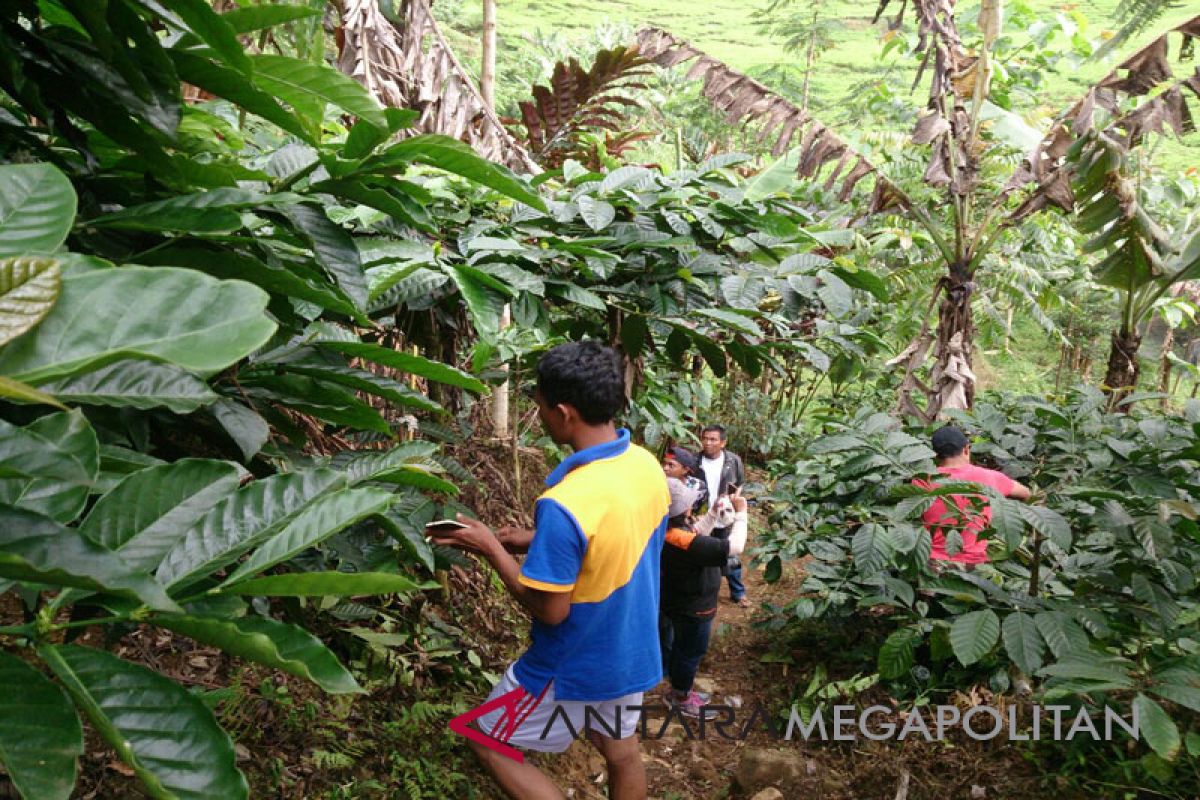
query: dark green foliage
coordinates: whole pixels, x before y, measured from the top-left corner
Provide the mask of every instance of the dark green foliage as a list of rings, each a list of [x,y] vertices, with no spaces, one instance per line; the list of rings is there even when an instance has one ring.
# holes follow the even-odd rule
[[[935,495],[962,494],[967,486],[948,483],[931,492],[910,484],[934,468],[923,431],[906,432],[889,415],[865,413],[814,441],[792,475],[779,479],[771,500],[773,526],[758,557],[769,560],[810,556],[800,596],[781,612],[795,619],[854,620],[870,609],[888,608],[879,622],[878,672],[900,691],[924,690],[913,675],[933,673],[935,685],[950,688],[976,679],[1009,684],[1005,672],[1040,678],[1045,699],[1080,695],[1097,704],[1129,702],[1132,691],[1163,733],[1145,738],[1161,758],[1173,758],[1181,735],[1200,712],[1200,668],[1192,638],[1200,611],[1196,494],[1200,481],[1200,424],[1193,408],[1186,416],[1138,416],[1105,413],[1106,396],[1090,389],[1057,406],[1026,397],[955,414],[956,420],[975,436],[974,460],[998,466],[1037,491],[1029,504],[1004,499],[987,490],[994,517],[989,531],[991,563],[972,571],[930,569],[930,539],[919,518]],[[948,534],[947,550],[954,551],[956,534]],[[1158,717],[1163,703],[1177,711]]]

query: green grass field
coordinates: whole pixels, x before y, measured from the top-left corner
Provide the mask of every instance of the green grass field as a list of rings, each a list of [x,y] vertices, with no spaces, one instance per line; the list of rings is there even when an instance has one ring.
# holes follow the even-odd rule
[[[656,24],[741,70],[797,61],[778,42],[760,32],[753,14],[767,4],[764,0],[612,0],[498,0],[499,65],[502,73],[524,41],[553,36],[582,43],[594,39],[599,26],[616,25],[632,28]],[[876,2],[835,0],[826,3],[838,25],[835,46],[823,55],[812,78],[812,104],[819,116],[834,125],[854,125],[847,100],[858,84],[871,77],[890,74],[888,84],[907,90],[915,73],[911,59],[894,53],[881,57],[883,22],[871,25]],[[1065,108],[1116,62],[1090,60],[1077,65],[1063,65],[1046,81],[1047,89],[1035,108],[1015,109],[1033,119]],[[1120,0],[1083,0],[1071,4],[1055,0],[1027,0],[1006,3],[1009,9],[1024,5],[1042,19],[1054,20],[1058,14],[1078,13],[1092,38],[1115,27],[1112,13]],[[444,0],[435,9],[457,33],[454,43],[473,67],[478,63],[477,35],[481,27],[480,4],[474,0]],[[1157,148],[1155,161],[1169,171],[1181,170],[1200,162],[1200,132],[1182,141],[1165,141]],[[1169,13],[1160,23],[1162,30],[1196,13],[1182,8]],[[1117,57],[1133,52],[1154,34],[1148,34],[1122,48]],[[978,4],[959,3],[964,19],[974,19]],[[1005,29],[1020,41],[1029,38],[1011,26]],[[913,93],[914,103],[924,103],[924,89]]]

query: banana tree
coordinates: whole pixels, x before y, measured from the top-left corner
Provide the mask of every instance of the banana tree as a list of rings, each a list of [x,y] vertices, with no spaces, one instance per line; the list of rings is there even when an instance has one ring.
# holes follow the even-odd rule
[[[405,0],[395,3],[380,3],[375,0],[347,0],[336,5],[340,18],[337,36],[339,70],[363,84],[369,93],[387,107],[420,110],[414,132],[442,134],[466,142],[483,156],[522,172],[538,172],[528,152],[514,139],[450,47],[436,21],[429,0]]]
[[[1121,297],[1118,327],[1111,333],[1111,345],[1103,387],[1110,397],[1110,408],[1114,408],[1135,389],[1141,369],[1137,353],[1142,339],[1141,325],[1150,316],[1158,302],[1177,284],[1200,277],[1200,228],[1183,225],[1176,231],[1165,231],[1147,212],[1128,147],[1108,132],[1092,130],[1073,146],[1071,156],[1076,165],[1073,190],[1080,203],[1076,223],[1081,232],[1093,236],[1084,249],[1104,254],[1093,270],[1096,282],[1117,289]]]
[[[912,136],[913,144],[931,146],[932,153],[923,179],[935,192],[903,189],[829,128],[757,83],[661,31],[643,31],[640,40],[664,67],[699,56],[689,75],[705,78],[705,94],[732,119],[762,120],[763,135],[777,136],[772,152],[781,156],[798,134],[797,171],[801,177],[824,178],[827,189],[839,184],[839,196],[845,200],[858,182],[870,175],[875,181],[868,213],[894,211],[908,215],[927,231],[945,268],[928,303],[931,310],[940,297],[936,334],[930,334],[928,320],[915,341],[894,361],[906,367],[901,389],[901,410],[920,417],[933,418],[945,409],[970,407],[974,392],[974,375],[971,368],[974,329],[971,304],[975,273],[997,242],[1006,219],[982,202],[983,155],[1009,147],[984,128],[987,117],[1004,113],[986,101],[992,75],[991,52],[999,33],[999,9],[995,3],[983,3],[980,13],[978,56],[968,56],[957,33],[952,2],[919,2],[914,5],[925,63],[933,62],[929,101]],[[929,358],[931,346],[934,363],[927,387],[916,377],[916,369]],[[920,388],[927,396],[927,406],[922,410],[911,396]]]
[[[917,82],[929,71],[929,99],[912,132],[912,144],[931,147],[924,178],[924,186],[899,186],[824,124],[759,83],[665,32],[651,28],[639,32],[641,51],[664,67],[695,59],[688,76],[705,79],[703,94],[732,121],[759,121],[763,138],[774,137],[773,154],[781,157],[797,137],[797,174],[812,179],[823,178],[827,190],[836,185],[843,200],[867,175],[875,179],[868,213],[904,213],[924,229],[934,243],[943,269],[929,301],[930,310],[937,306],[936,328],[928,319],[917,338],[891,363],[903,367],[899,410],[929,420],[946,410],[970,407],[974,397],[972,301],[978,270],[1008,233],[1031,215],[1052,206],[1068,211],[1075,209],[1071,188],[1072,165],[1064,159],[1068,148],[1090,125],[1090,113],[1097,106],[1115,111],[1130,99],[1149,98],[1121,117],[1130,147],[1141,143],[1146,132],[1163,132],[1166,125],[1182,134],[1190,120],[1183,88],[1200,89],[1200,76],[1173,81],[1166,40],[1174,33],[1183,37],[1176,58],[1185,60],[1200,29],[1200,16],[1164,34],[1121,63],[1056,121],[1005,182],[996,177],[1017,141],[1028,140],[1029,126],[988,100],[995,74],[994,51],[1000,38],[1001,4],[998,0],[987,0],[980,5],[977,40],[967,49],[958,31],[953,0],[921,0],[904,6],[890,25],[898,27],[910,6],[917,17],[918,53],[923,56]],[[933,364],[926,381],[919,380],[917,372],[932,357]],[[877,19],[890,3],[882,0]]]

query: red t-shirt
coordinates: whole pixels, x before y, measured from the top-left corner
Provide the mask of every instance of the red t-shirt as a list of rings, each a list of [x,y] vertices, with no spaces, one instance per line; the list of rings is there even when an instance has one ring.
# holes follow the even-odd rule
[[[923,520],[932,537],[931,558],[969,564],[987,563],[988,559],[987,550],[987,539],[978,535],[991,524],[992,511],[983,495],[952,495],[949,499],[953,501],[959,513],[950,510],[944,498],[936,498],[930,507],[923,515]],[[938,467],[939,472],[956,481],[968,481],[992,488],[1008,497],[1016,484],[1013,480],[1001,472],[973,465],[954,467]],[[943,532],[946,528],[959,529],[962,540],[962,550],[953,556],[947,555],[945,536]],[[927,488],[936,488],[938,484],[914,479],[913,484]],[[970,510],[974,503],[978,510]]]

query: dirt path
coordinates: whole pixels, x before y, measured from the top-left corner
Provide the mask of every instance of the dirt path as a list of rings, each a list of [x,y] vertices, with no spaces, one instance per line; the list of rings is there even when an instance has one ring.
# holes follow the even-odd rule
[[[781,788],[782,794],[764,794],[771,799],[802,797],[823,800],[929,800],[952,797],[979,800],[1051,797],[1067,800],[1076,796],[1060,790],[1049,794],[1040,768],[1010,745],[962,740],[927,743],[922,740],[830,742],[781,741],[767,732],[760,719],[753,723],[746,739],[729,740],[714,734],[710,724],[701,742],[696,721],[690,721],[691,739],[676,716],[650,712],[641,746],[652,800],[749,800],[765,787]],[[737,706],[735,732],[752,719],[756,706],[769,714],[790,706],[804,690],[815,666],[839,660],[832,640],[823,638],[806,650],[799,650],[759,623],[766,617],[761,604],[782,607],[795,597],[804,574],[796,563],[786,565],[781,581],[767,585],[760,570],[743,570],[752,608],[731,605],[724,585],[710,648],[697,677],[697,688],[713,693],[713,703]],[[574,800],[607,800],[603,759],[587,744],[577,741],[565,755],[538,762]],[[879,686],[856,701],[865,704],[891,701]],[[656,693],[647,694],[646,704],[662,702]],[[736,775],[745,774],[750,787],[739,786]],[[763,656],[778,655],[792,664]]]
[[[801,573],[794,569],[776,584],[765,584],[760,570],[744,568],[744,578],[753,606],[744,609],[729,602],[727,584],[723,587],[709,650],[697,676],[697,689],[712,693],[713,703],[737,706],[737,724],[728,730],[739,728],[757,705],[767,709],[776,706],[787,683],[786,666],[759,661],[770,648],[770,633],[752,627],[761,602],[782,604],[792,593]],[[753,733],[744,741],[730,741],[707,731],[703,741],[699,740],[698,722],[689,720],[691,740],[676,716],[668,720],[664,712],[651,712],[645,724],[648,735],[643,739],[642,750],[649,783],[649,797],[665,800],[738,796],[732,780],[746,747],[760,747],[767,743],[766,735]],[[604,761],[586,744],[578,741],[565,756],[542,763],[573,799],[600,800],[606,798]],[[657,692],[647,693],[646,705],[662,702]]]
[[[729,602],[727,586],[723,586],[710,648],[698,674],[697,689],[712,693],[713,703],[736,707],[739,728],[748,719],[754,708],[772,709],[785,678],[783,665],[761,663],[760,658],[770,649],[769,634],[751,627],[760,602],[782,601],[777,599],[784,587],[779,584],[769,585],[762,580],[762,571],[746,568],[743,572],[748,594],[754,604],[749,608],[742,608]],[[734,775],[745,749],[756,744],[757,737],[752,735],[745,740],[731,741],[706,731],[705,741],[690,740],[676,720],[670,720],[665,733],[658,739],[647,738],[643,745],[652,799],[717,797],[732,784]],[[651,732],[668,720],[660,713]]]

